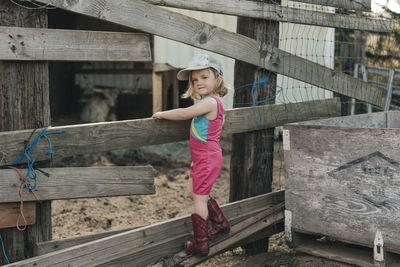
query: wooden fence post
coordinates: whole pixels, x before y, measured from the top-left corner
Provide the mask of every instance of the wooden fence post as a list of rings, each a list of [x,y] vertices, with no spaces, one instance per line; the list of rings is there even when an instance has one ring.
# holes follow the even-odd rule
[[[0,61],[0,131],[5,131],[35,128],[38,121],[46,127],[50,122],[48,62],[26,62]],[[45,201],[37,205],[36,214],[36,224],[27,228],[24,232],[20,232],[15,228],[0,229],[0,233],[5,241],[6,252],[10,261],[12,262],[33,256],[34,243],[51,239],[52,230],[51,223],[51,201]],[[0,26],[7,26],[30,27],[42,27],[47,28],[47,9],[31,9],[20,7],[10,1],[0,0]],[[19,36],[12,36],[13,40],[18,42]],[[13,50],[13,45],[9,48]],[[1,255],[0,259],[4,259]]]
[[[274,128],[273,128],[241,134],[234,134],[232,141],[232,150],[230,176],[230,202],[235,201],[269,192],[272,190],[273,169],[273,144]],[[279,34],[279,23],[274,21],[270,21],[240,17],[238,19],[237,32],[244,35],[258,40],[267,47],[269,45],[278,46]],[[235,87],[256,82],[260,80],[264,75],[268,76],[268,84],[276,85],[276,74],[263,70],[257,68],[247,63],[240,61],[236,61],[235,68]],[[253,254],[268,251],[268,240],[263,239],[245,246],[248,254]],[[236,103],[252,102],[251,86],[236,91],[234,97],[234,108]],[[256,102],[272,96],[275,92],[274,88],[268,87],[264,85],[259,86],[255,91]]]

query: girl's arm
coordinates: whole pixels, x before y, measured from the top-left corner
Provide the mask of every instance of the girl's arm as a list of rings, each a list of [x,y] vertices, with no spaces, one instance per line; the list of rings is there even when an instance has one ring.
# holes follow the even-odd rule
[[[217,109],[217,104],[216,100],[210,97],[200,101],[194,105],[191,106],[187,108],[180,108],[156,113],[152,116],[153,118],[173,120],[187,120],[192,118],[198,116],[209,113]]]

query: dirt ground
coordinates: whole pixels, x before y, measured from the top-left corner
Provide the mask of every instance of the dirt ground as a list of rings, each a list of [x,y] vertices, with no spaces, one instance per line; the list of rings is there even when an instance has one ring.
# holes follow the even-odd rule
[[[77,156],[56,162],[56,166],[83,166],[142,165],[151,164],[155,170],[155,179],[156,195],[114,197],[53,201],[52,208],[53,239],[58,239],[150,224],[190,214],[192,210],[191,202],[185,196],[185,187],[189,174],[190,158],[187,144],[176,143],[171,153],[171,146],[164,146],[152,147],[145,149],[117,151],[101,154]],[[253,256],[246,256],[241,248],[237,248],[214,257],[206,261],[199,266],[282,266],[322,266],[339,267],[350,266],[307,255],[297,255],[284,244],[283,232],[270,237],[269,251]],[[221,204],[227,203],[229,199],[229,180],[230,152],[229,143],[223,146],[224,154],[224,164],[221,174],[213,188],[211,195]],[[280,155],[276,153],[273,187],[275,191],[284,187],[283,166]],[[279,147],[276,151],[280,151]]]

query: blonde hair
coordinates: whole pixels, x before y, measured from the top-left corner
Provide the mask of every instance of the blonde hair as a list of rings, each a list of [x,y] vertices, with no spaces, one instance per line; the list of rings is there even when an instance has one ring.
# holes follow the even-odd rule
[[[216,85],[212,93],[217,95],[221,97],[225,96],[231,88],[231,86],[225,82],[223,78],[218,72],[218,71],[211,67],[207,69],[209,69],[216,79]],[[192,70],[189,74],[189,78],[188,83],[189,81],[189,86],[187,90],[182,96],[182,98],[189,98],[189,97],[195,100],[199,100],[201,99],[200,95],[195,92],[192,80]]]

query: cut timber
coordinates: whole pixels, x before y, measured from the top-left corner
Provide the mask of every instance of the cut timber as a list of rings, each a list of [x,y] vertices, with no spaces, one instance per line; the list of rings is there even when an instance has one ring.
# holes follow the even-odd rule
[[[272,208],[262,212],[231,227],[230,233],[226,236],[218,240],[214,243],[210,244],[210,250],[208,256],[200,258],[192,255],[188,255],[183,251],[174,256],[172,260],[168,264],[168,266],[175,266],[179,264],[186,266],[194,266],[208,259],[215,255],[223,252],[233,247],[237,243],[251,235],[276,224],[283,221],[284,217],[284,202]]]
[[[274,104],[268,105],[256,106],[255,111],[257,115],[258,124],[255,123],[253,108],[249,107],[227,110],[222,133],[223,136],[236,133],[240,133],[270,128],[283,125],[290,122],[304,121],[317,119],[319,117],[331,117],[340,116],[341,108],[340,98],[331,98],[333,99],[317,100],[287,104],[285,103]]]
[[[336,242],[324,241],[317,241],[317,237],[310,236],[298,233],[295,234],[299,236],[299,245],[294,249],[297,251],[320,257],[325,258],[332,260],[349,264],[353,264],[357,266],[370,267],[375,267],[380,265],[374,265],[372,249],[358,246],[350,246],[345,243],[334,241]],[[386,253],[385,257],[386,265],[384,266],[396,267],[400,266],[400,255],[395,254],[391,253]]]
[[[0,60],[31,60],[38,61],[43,60],[66,61],[151,61],[151,53],[149,36],[147,34],[133,33],[88,31],[48,29],[36,28],[6,27],[0,26]]]
[[[192,226],[190,216],[171,220],[159,223],[111,236],[87,243],[36,257],[11,264],[10,266],[44,266],[51,265],[90,266],[99,265],[105,263],[113,263],[118,259],[136,254],[135,259],[141,263],[130,262],[131,266],[145,266],[165,256],[178,252],[182,248],[182,243],[190,234]],[[283,201],[283,191],[279,191],[225,205],[222,209],[228,218],[243,216],[243,211],[250,211],[257,208],[273,208]]]
[[[358,10],[365,11],[371,11],[371,0],[294,0],[294,1],[321,5],[341,8]],[[262,0],[258,0],[256,1],[260,1]]]
[[[158,112],[162,111],[163,97],[163,84],[162,80],[163,76],[162,73],[156,72],[153,71],[152,76],[152,92],[153,114],[157,112]]]
[[[182,245],[184,241],[194,238],[190,232],[185,234],[181,234],[159,242],[153,243],[152,246],[137,250],[133,254],[117,259],[115,259],[111,262],[100,266],[120,266],[130,266],[134,263],[135,266],[148,266],[149,263],[154,263],[160,261],[160,254],[164,258],[172,257],[177,253],[182,255],[178,251],[182,250]],[[281,221],[277,221],[273,226],[268,227],[242,238],[236,242],[236,239],[232,239],[236,243],[231,247],[237,247],[241,245],[245,245],[253,241],[268,237],[281,231]],[[265,208],[254,210],[241,214],[236,217],[231,217],[227,216],[232,227],[239,223],[250,218],[252,218],[260,213],[267,212],[276,207],[263,207]],[[162,266],[168,265],[169,260],[166,260]],[[169,265],[175,265],[174,260]]]
[[[258,41],[171,11],[140,1],[133,1],[125,0],[115,1],[89,0],[71,1],[42,0],[37,1],[70,11],[141,30],[153,34],[197,47],[249,63],[268,70],[347,96],[382,107],[384,106],[386,98],[386,90],[359,80],[341,72],[336,71],[300,57],[296,56],[272,46],[266,48]]]
[[[12,227],[16,227],[18,218],[20,215],[20,202],[16,203],[0,203],[0,229]],[[36,202],[24,202],[23,204],[24,210],[23,208],[24,215],[26,219],[26,225],[30,225],[35,224],[36,216]],[[19,222],[20,226],[24,224],[24,220],[21,218]],[[16,192],[17,197],[19,192]]]
[[[149,166],[116,166],[114,167],[86,167],[56,168],[40,169],[51,175],[48,177],[37,170],[37,177],[38,185],[35,191],[40,200],[52,200],[115,196],[155,194],[153,167]],[[19,195],[20,179],[18,175],[14,170],[2,169],[0,172],[0,203],[19,201]],[[28,190],[24,190],[23,195],[23,199],[29,201],[36,200]],[[25,176],[26,170],[22,170]]]
[[[210,0],[195,0],[191,1],[171,0],[143,0],[147,3],[164,6],[194,10],[230,15],[247,17],[284,22],[317,26],[337,28],[376,32],[393,32],[398,24],[396,20],[382,19],[378,19],[363,17],[359,17],[347,15],[314,11],[283,6],[276,4],[269,4],[261,1],[241,0],[228,0],[217,2]]]
[[[96,240],[106,237],[136,229],[143,227],[142,225],[138,227],[131,227],[129,228],[110,231],[92,234],[73,237],[56,240],[52,240],[38,243],[35,244],[34,255],[35,256],[41,255],[55,251],[63,249],[82,244]]]
[[[278,194],[274,193],[276,200],[269,199],[272,195],[267,194],[257,197],[247,199],[239,202],[223,205],[221,207],[229,221],[233,225],[242,221],[245,219],[250,218],[258,213],[263,211],[268,208],[270,204],[277,203],[284,200],[282,199],[283,193]],[[88,235],[57,240],[53,240],[40,243],[36,244],[36,255],[40,255],[52,252],[58,250],[78,245],[103,238],[109,236],[128,231],[140,228],[141,227],[134,227],[121,230],[118,230]],[[190,231],[190,229],[186,229],[188,234]],[[252,236],[249,237],[251,240]],[[278,226],[278,230],[280,229]]]
[[[60,127],[50,127],[47,132],[67,130],[63,133],[49,135],[54,153],[54,157],[58,158],[85,153],[89,153],[131,148],[141,146],[181,141],[189,138],[190,121],[173,121],[150,119],[133,120],[95,123]],[[281,126],[287,123],[340,115],[340,101],[336,99],[319,100],[296,103],[282,104],[277,104],[256,107],[256,111],[259,118],[259,125],[255,124],[253,111],[252,107],[226,110],[226,119],[222,134],[224,136],[234,133],[252,131],[259,129]],[[11,163],[17,158],[24,146],[24,140],[28,140],[32,130],[0,132],[0,165],[6,165]],[[32,153],[36,160],[41,160],[46,158],[45,154],[48,150],[48,144],[43,139]]]

